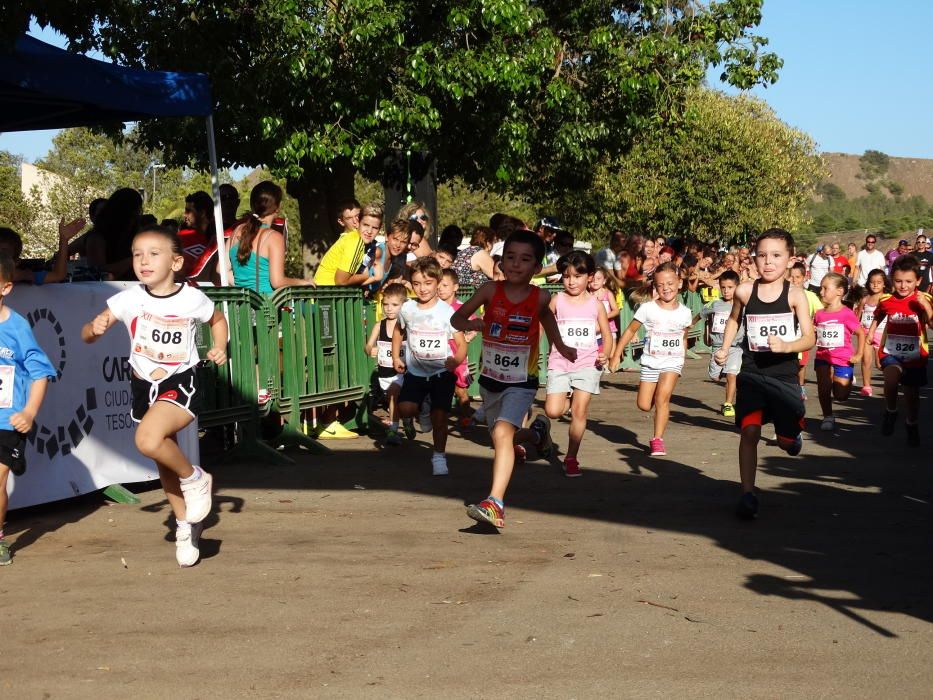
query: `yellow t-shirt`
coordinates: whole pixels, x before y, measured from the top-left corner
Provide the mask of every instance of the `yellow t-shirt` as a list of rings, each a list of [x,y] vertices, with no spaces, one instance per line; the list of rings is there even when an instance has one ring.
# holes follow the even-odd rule
[[[335,274],[337,270],[342,270],[352,275],[356,273],[363,261],[364,253],[364,246],[358,231],[350,231],[341,236],[324,255],[315,274],[315,281],[320,286],[336,286]]]

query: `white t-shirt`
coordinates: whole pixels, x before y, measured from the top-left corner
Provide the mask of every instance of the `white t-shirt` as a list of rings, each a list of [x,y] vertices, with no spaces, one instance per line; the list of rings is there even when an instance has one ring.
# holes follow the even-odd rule
[[[593,256],[597,266],[604,267],[611,272],[616,272],[619,264],[617,255],[612,249],[607,247],[600,250]]]
[[[494,258],[497,257],[501,258],[503,252],[504,246],[504,241],[495,241],[489,254]]]
[[[831,258],[825,257],[819,253],[815,253],[808,261],[809,269],[809,280],[808,284],[816,287],[820,287],[823,277],[833,269],[834,262]]]
[[[154,371],[161,369],[169,375],[184,371],[197,365],[200,359],[196,348],[196,331],[198,323],[207,323],[214,314],[214,303],[197,288],[182,284],[172,294],[162,297],[151,294],[145,285],[140,284],[117,294],[107,300],[107,304],[113,315],[127,326],[131,340],[130,365],[141,378],[150,379]]]
[[[864,286],[867,281],[867,276],[875,269],[879,269],[883,271],[886,269],[886,262],[884,254],[880,251],[876,249],[872,251],[862,249],[857,256],[856,263],[859,269],[859,274],[855,284]]]
[[[643,304],[635,311],[634,319],[642,323],[645,329],[645,346],[640,362],[646,368],[663,370],[678,368],[684,364],[685,352],[685,332],[692,324],[692,314],[689,308],[680,303],[675,309],[662,309],[654,300]]]
[[[399,312],[398,319],[399,327],[406,332],[405,358],[408,371],[415,376],[428,377],[438,374],[446,370],[445,361],[451,355],[449,342],[455,331],[450,325],[450,319],[454,312],[453,308],[441,299],[437,299],[434,305],[426,309],[419,308],[417,300],[411,299],[404,303]]]

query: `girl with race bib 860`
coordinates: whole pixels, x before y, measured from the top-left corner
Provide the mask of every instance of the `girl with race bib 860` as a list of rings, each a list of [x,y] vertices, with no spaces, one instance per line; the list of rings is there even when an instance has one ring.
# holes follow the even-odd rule
[[[636,403],[640,410],[647,412],[655,407],[654,434],[649,443],[651,456],[666,456],[663,437],[669,418],[671,397],[677,381],[683,370],[688,330],[692,324],[692,312],[679,301],[680,280],[677,267],[671,261],[660,265],[654,272],[653,283],[657,299],[643,304],[636,311],[634,319],[625,330],[612,354],[611,368],[616,368],[627,344],[633,339],[643,325],[646,330],[645,343],[641,361],[641,374]]]
[[[93,343],[118,321],[126,324],[131,340],[130,365],[134,371],[131,380],[132,407],[131,418],[138,423],[135,438],[136,445],[142,454],[156,462],[163,487],[176,519],[176,560],[181,567],[193,566],[199,560],[198,541],[202,522],[210,512],[212,477],[198,466],[193,466],[176,442],[176,435],[197,418],[201,400],[197,379],[198,352],[196,346],[196,331],[199,323],[210,323],[212,344],[206,358],[219,365],[226,363],[227,321],[208,297],[196,287],[174,283],[174,277],[184,263],[177,235],[164,227],[151,227],[138,232],[132,242],[132,268],[142,284],[116,294],[107,301],[108,307],[82,328],[82,340]]]

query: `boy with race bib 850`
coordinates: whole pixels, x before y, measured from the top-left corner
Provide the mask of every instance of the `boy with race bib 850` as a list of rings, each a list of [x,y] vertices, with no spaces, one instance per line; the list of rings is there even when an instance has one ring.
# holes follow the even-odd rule
[[[814,347],[815,339],[808,301],[803,291],[784,279],[794,247],[793,237],[783,229],[773,228],[761,234],[755,244],[755,263],[759,276],[758,280],[741,284],[736,290],[733,307],[724,332],[722,347],[713,355],[718,363],[726,364],[729,349],[741,324],[745,332],[742,365],[737,381],[736,423],[741,432],[739,460],[742,495],[735,514],[749,520],[758,516],[758,500],[754,493],[757,464],[757,449],[763,422],[774,422],[778,446],[791,455],[799,454],[802,446],[801,433],[805,409],[797,380],[798,354]]]

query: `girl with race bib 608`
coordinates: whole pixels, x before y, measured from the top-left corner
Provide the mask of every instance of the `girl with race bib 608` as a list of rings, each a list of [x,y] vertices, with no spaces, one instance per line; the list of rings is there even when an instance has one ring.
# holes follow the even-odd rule
[[[867,334],[874,319],[874,314],[881,297],[891,292],[887,276],[883,270],[877,269],[870,272],[866,281],[867,295],[862,299],[858,308],[858,315],[863,328]],[[861,371],[862,375],[862,387],[860,391],[860,396],[873,396],[871,381],[872,366],[881,368],[878,356],[881,341],[886,327],[886,317],[877,327],[872,336],[866,335],[866,345],[862,355]]]
[[[641,374],[636,404],[640,410],[647,412],[655,407],[654,434],[649,443],[651,456],[662,456],[666,454],[663,436],[669,419],[670,402],[677,380],[682,373],[685,356],[687,333],[692,323],[691,310],[679,302],[680,278],[677,268],[671,261],[660,265],[654,272],[653,285],[657,296],[655,300],[642,304],[635,313],[634,319],[624,331],[612,355],[611,368],[616,369],[627,344],[631,341],[642,326],[646,329],[644,350],[641,359]]]
[[[902,385],[906,411],[905,423],[908,446],[918,447],[920,443],[919,428],[919,387],[927,385],[927,359],[929,354],[926,338],[926,328],[933,318],[933,309],[927,295],[917,290],[920,280],[919,261],[910,254],[896,258],[891,267],[892,294],[883,295],[878,303],[868,335],[872,336],[883,321],[888,321],[878,353],[884,377],[884,396],[886,405],[881,428],[882,435],[889,436],[893,434],[896,422],[898,385]]]
[[[212,344],[206,358],[219,365],[226,363],[227,321],[208,297],[196,287],[174,283],[174,276],[184,264],[177,235],[164,227],[150,227],[137,233],[132,242],[132,268],[142,284],[119,293],[108,299],[107,308],[82,328],[82,340],[93,343],[118,321],[126,324],[131,340],[130,366],[133,370],[131,381],[132,406],[131,418],[138,423],[135,439],[138,450],[157,464],[161,482],[176,519],[176,560],[181,567],[193,566],[199,559],[198,541],[202,522],[211,510],[212,477],[198,466],[193,466],[177,444],[175,435],[196,419],[201,402],[197,378],[198,353],[196,346],[196,330],[199,323],[210,323]]]
[[[860,363],[865,346],[865,333],[852,309],[843,300],[848,292],[848,278],[838,273],[826,273],[821,282],[821,299],[825,307],[817,311],[814,316],[817,349],[814,363],[817,376],[819,402],[823,413],[821,431],[831,431],[835,429],[835,417],[832,411],[832,400],[843,401],[848,399],[854,375],[854,367]],[[857,348],[853,351],[852,336],[857,337]]]
[[[577,455],[586,427],[588,407],[592,396],[600,393],[600,380],[603,368],[607,363],[607,353],[611,354],[613,339],[607,312],[597,293],[586,291],[597,270],[592,256],[582,251],[573,251],[558,260],[556,266],[562,278],[564,290],[550,298],[549,307],[556,319],[563,343],[578,350],[576,360],[571,362],[555,348],[551,349],[548,359],[547,394],[545,409],[547,416],[552,419],[560,418],[567,411],[569,394],[571,417],[567,449],[564,461],[564,472],[567,477],[581,476]],[[601,336],[605,344],[600,345],[598,340]]]

